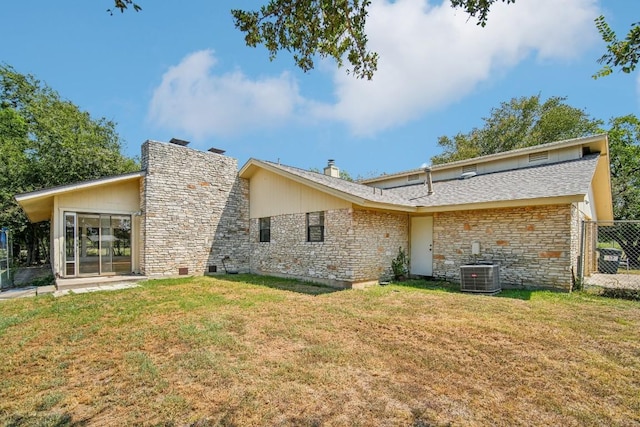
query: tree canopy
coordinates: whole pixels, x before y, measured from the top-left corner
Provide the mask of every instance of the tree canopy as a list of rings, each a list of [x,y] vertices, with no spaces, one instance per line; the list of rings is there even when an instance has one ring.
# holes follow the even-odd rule
[[[608,130],[611,174],[614,215],[616,219],[629,220],[640,220],[640,120],[634,114],[620,117],[612,118],[609,122]]]
[[[633,23],[624,40],[619,40],[616,34],[610,27],[602,15],[595,20],[597,28],[602,38],[607,44],[607,48],[606,53],[597,61],[601,64],[605,65],[592,77],[596,78],[608,75],[613,72],[613,67],[617,67],[622,71],[626,73],[630,73],[634,71],[640,58],[640,22]]]
[[[432,164],[438,164],[506,151],[544,143],[584,136],[598,133],[603,122],[592,118],[585,111],[568,105],[564,97],[552,97],[543,102],[540,95],[514,98],[491,110],[489,117],[483,118],[484,124],[481,128],[476,128],[467,133],[459,133],[452,137],[440,136],[437,144],[445,151],[441,154],[431,158]]]
[[[514,98],[491,110],[489,117],[483,119],[484,125],[467,133],[459,133],[452,137],[442,136],[437,140],[444,153],[432,157],[432,163],[436,164],[476,157],[544,143],[602,133],[608,133],[614,217],[618,219],[633,220],[640,220],[640,119],[633,115],[612,118],[606,127],[604,122],[593,118],[583,110],[572,107],[565,102],[566,98],[552,97],[542,103],[539,95],[528,97]]]
[[[22,75],[9,66],[0,64],[0,226],[10,226],[16,241],[29,244],[31,256],[39,244],[43,244],[42,249],[46,250],[48,245],[42,243],[48,234],[46,226],[30,224],[14,198],[14,194],[137,170],[138,166],[135,161],[121,154],[122,143],[115,129],[115,123],[104,119],[94,119],[71,102],[63,99],[52,89],[30,75]]]
[[[284,50],[292,52],[297,66],[306,72],[315,67],[314,57],[333,58],[339,66],[343,65],[345,55],[352,67],[346,70],[357,77],[371,79],[377,68],[378,54],[368,50],[365,26],[371,0],[270,0],[258,10],[233,9],[231,13],[236,27],[245,34],[245,41],[248,46],[255,47],[260,44],[267,48],[271,59],[275,58],[278,52]],[[632,72],[640,59],[640,22],[633,23],[625,39],[619,40],[602,15],[594,20],[596,26],[603,39],[607,44],[606,53],[597,61],[605,66],[595,74],[594,78],[605,76],[612,73],[614,66],[626,73]],[[496,2],[515,3],[516,0],[450,0],[451,7],[463,10],[472,17],[476,18],[479,26],[486,26],[491,6]],[[106,10],[111,14],[115,11],[123,12],[130,8],[136,11],[142,10],[141,6],[133,0],[114,0],[114,7]]]
[[[262,44],[269,51],[270,59],[274,59],[281,50],[292,52],[296,65],[305,72],[315,68],[315,58],[333,58],[339,66],[343,65],[345,56],[350,65],[347,71],[357,77],[371,79],[377,68],[378,54],[368,49],[365,27],[370,0],[269,0],[266,4],[255,10],[232,9],[231,13],[236,27],[245,34],[245,43],[252,48]],[[478,20],[478,25],[484,26],[487,22],[490,8],[495,2],[514,3],[516,0],[450,0],[451,7],[461,9]],[[143,8],[133,0],[114,0],[114,7],[107,12],[118,10],[123,12],[130,7],[138,12]]]

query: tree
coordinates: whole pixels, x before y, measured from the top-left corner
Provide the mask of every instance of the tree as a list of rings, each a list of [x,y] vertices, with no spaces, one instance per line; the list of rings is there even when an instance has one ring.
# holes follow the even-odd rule
[[[258,11],[235,9],[231,11],[236,28],[245,33],[245,41],[248,46],[264,45],[269,51],[270,59],[274,59],[279,51],[285,50],[292,52],[297,66],[306,72],[314,68],[316,56],[333,58],[341,67],[345,56],[353,68],[346,70],[357,77],[371,79],[377,68],[378,54],[368,50],[365,27],[370,0],[270,0],[267,4],[262,6]],[[450,0],[452,7],[462,9],[471,16],[478,19],[478,25],[485,26],[487,22],[490,8],[495,2],[514,3],[516,0]],[[124,11],[131,7],[138,12],[143,8],[132,0],[114,0],[114,9],[108,9],[109,14],[116,10]]]
[[[270,59],[274,59],[280,50],[292,51],[296,65],[306,72],[314,68],[314,56],[333,58],[341,67],[345,55],[353,68],[347,71],[358,77],[371,79],[377,68],[378,54],[367,49],[367,36],[364,32],[370,0],[269,0],[268,4],[262,6],[259,11],[235,9],[231,11],[236,28],[245,33],[245,41],[248,46],[264,45],[269,51]],[[598,78],[612,73],[613,67],[619,67],[625,74],[634,71],[640,57],[640,23],[633,23],[625,39],[619,40],[602,15],[595,19],[596,27],[607,44],[607,51],[597,62],[606,65],[592,77]],[[488,15],[492,5],[497,2],[513,3],[517,0],[450,0],[451,7],[461,9],[473,17],[477,18],[477,24],[484,27],[488,20]],[[116,10],[123,12],[130,7],[136,11],[142,10],[141,6],[132,0],[114,0],[114,7],[106,10],[112,14]]]
[[[622,220],[640,220],[640,120],[634,115],[621,116],[623,117],[612,118],[609,122],[608,132],[614,218]],[[623,250],[630,264],[636,268],[640,265],[640,224],[631,222],[624,222],[617,226],[604,228],[606,237],[616,241]]]
[[[612,118],[608,124],[608,129],[602,127],[604,122],[592,118],[584,111],[565,104],[565,98],[553,97],[541,104],[539,96],[515,98],[508,102],[502,103],[499,108],[492,109],[490,117],[483,119],[485,123],[483,127],[465,134],[459,133],[453,137],[441,136],[437,142],[444,150],[443,154],[431,157],[434,164],[466,159],[554,141],[602,133],[608,133],[613,207],[614,218],[618,220],[640,220],[640,119],[633,115]],[[617,226],[600,228],[601,238],[618,243],[633,266],[640,267],[640,224],[628,222]]]
[[[434,156],[431,160],[433,164],[437,164],[466,159],[536,145],[543,143],[595,134],[603,123],[590,117],[585,111],[572,107],[565,103],[566,98],[560,97],[551,97],[542,103],[540,95],[526,97],[514,98],[507,102],[501,103],[500,107],[492,109],[489,117],[483,118],[484,124],[483,128],[476,128],[465,134],[459,133],[453,137],[444,136],[438,137],[438,144],[445,150],[442,154]]]
[[[602,77],[611,74],[613,70],[612,66],[620,68],[622,72],[629,73],[634,71],[640,58],[640,22],[633,23],[627,35],[624,40],[618,40],[616,33],[610,27],[602,15],[595,19],[597,28],[602,38],[607,44],[607,51],[598,61],[600,64],[604,64],[603,68],[593,75],[594,78]]]
[[[120,138],[116,132],[114,123],[103,119],[94,119],[69,101],[61,99],[56,92],[29,75],[22,75],[9,66],[0,64],[0,226],[11,226],[15,241],[28,249],[27,263],[39,261],[48,250],[48,224],[31,224],[13,198],[14,194],[132,171],[140,169],[135,161],[122,155]]]

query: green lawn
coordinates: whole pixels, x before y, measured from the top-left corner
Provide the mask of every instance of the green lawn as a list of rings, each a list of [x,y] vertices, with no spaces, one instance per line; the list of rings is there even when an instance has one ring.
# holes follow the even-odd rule
[[[640,425],[640,303],[582,294],[516,291],[504,292],[494,297],[464,294],[423,282],[335,292],[331,289],[280,279],[238,275],[225,278],[205,277],[145,282],[139,289],[14,300],[0,303],[0,425],[15,426],[111,425],[276,426],[446,426],[535,426],[625,426]]]

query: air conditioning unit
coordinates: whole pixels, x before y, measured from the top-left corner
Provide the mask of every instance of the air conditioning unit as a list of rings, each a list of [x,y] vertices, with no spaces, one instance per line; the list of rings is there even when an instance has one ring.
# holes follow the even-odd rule
[[[480,263],[476,264],[463,265],[460,267],[461,291],[488,294],[495,294],[501,291],[500,278],[500,268],[499,264],[484,264]]]

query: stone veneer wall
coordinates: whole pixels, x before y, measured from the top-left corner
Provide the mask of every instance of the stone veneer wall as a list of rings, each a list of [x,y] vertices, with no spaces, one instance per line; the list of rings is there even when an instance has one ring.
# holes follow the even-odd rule
[[[409,216],[405,214],[388,213],[373,211],[355,210],[353,214],[353,220],[356,242],[353,253],[357,260],[356,269],[356,281],[381,280],[389,280],[394,276],[391,267],[392,260],[397,256],[400,246],[408,255],[409,251]]]
[[[506,287],[544,287],[562,290],[569,290],[572,282],[571,267],[575,265],[575,220],[574,205],[561,205],[523,207],[517,208],[477,210],[439,213],[434,214],[434,226],[433,239],[434,245],[433,266],[434,276],[449,280],[460,281],[460,265],[474,261],[471,251],[472,242],[480,243],[481,254],[477,259],[498,261],[501,266],[500,272],[502,285]]]
[[[325,210],[325,229],[324,242],[306,242],[306,213],[288,214],[271,217],[271,242],[259,242],[258,219],[251,219],[251,271],[255,273],[297,278],[340,287],[349,287],[355,284],[387,278],[391,276],[391,260],[396,256],[399,246],[407,249],[408,223],[408,216],[350,209]]]
[[[141,264],[144,274],[151,276],[177,276],[181,269],[187,269],[189,275],[200,275],[207,272],[210,265],[216,265],[218,272],[223,271],[221,259],[226,256],[230,257],[226,267],[248,272],[249,266],[249,215],[248,182],[237,177],[237,160],[218,154],[200,151],[168,143],[146,141],[142,148],[142,166],[146,173],[141,196],[142,206],[141,230],[144,240],[141,249]]]
[[[582,273],[579,271],[580,265],[579,261],[580,257],[581,234],[582,228],[582,223],[585,218],[585,214],[579,210],[578,206],[575,203],[571,205],[571,253],[570,257],[571,263],[571,272],[572,276],[571,289],[573,288],[574,280],[579,279]]]

